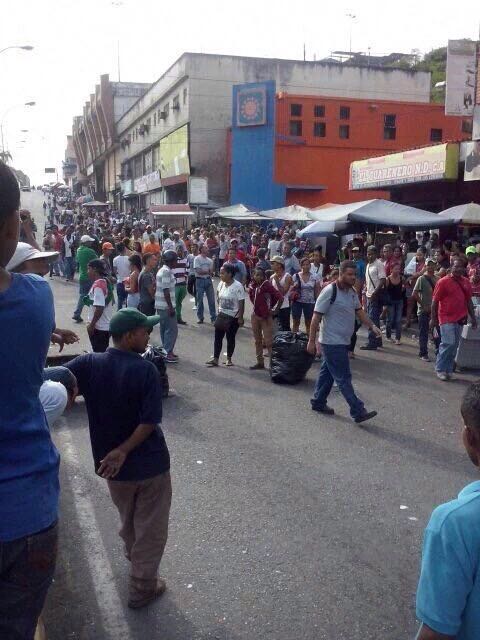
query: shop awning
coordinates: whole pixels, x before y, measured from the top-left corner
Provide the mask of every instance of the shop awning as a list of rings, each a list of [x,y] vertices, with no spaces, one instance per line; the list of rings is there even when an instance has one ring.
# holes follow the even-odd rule
[[[452,218],[456,224],[465,224],[480,225],[480,205],[471,201],[470,203],[460,205],[452,207],[440,212],[438,215],[443,217]]]
[[[186,217],[196,215],[190,209],[189,205],[183,204],[172,204],[168,205],[152,205],[150,209],[152,214],[156,217],[163,216],[169,216]]]
[[[454,224],[453,219],[440,217],[436,214],[417,208],[381,199],[375,199],[355,203],[347,205],[343,205],[345,213],[348,209],[348,217],[351,222],[357,222],[371,225],[384,226],[395,226],[406,228],[422,230],[433,229]],[[330,208],[329,212],[333,213],[334,208]]]
[[[88,207],[104,207],[108,206],[108,204],[103,202],[92,200],[94,201],[87,202],[82,204],[84,205],[81,206]]]
[[[271,210],[261,211],[260,215],[271,219],[295,222],[303,222],[312,220],[311,210],[299,205],[294,204],[289,206]]]

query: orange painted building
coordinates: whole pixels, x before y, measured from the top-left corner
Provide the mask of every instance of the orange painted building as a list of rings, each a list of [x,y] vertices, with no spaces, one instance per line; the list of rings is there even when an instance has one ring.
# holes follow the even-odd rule
[[[317,206],[328,202],[342,203],[379,197],[389,198],[389,191],[349,191],[349,168],[352,161],[414,147],[451,140],[469,139],[469,121],[459,117],[445,116],[443,104],[415,103],[316,96],[304,96],[282,93],[276,95],[275,114],[275,147],[273,169],[273,182],[285,186],[285,204],[300,204],[306,206]]]

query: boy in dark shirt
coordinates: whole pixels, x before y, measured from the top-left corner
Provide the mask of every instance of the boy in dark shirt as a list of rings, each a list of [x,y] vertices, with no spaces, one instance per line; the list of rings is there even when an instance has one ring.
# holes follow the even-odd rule
[[[168,449],[160,425],[162,417],[162,393],[158,370],[139,355],[145,351],[151,328],[159,322],[159,316],[148,317],[133,308],[123,308],[114,315],[109,325],[114,346],[103,353],[92,353],[77,357],[67,365],[77,378],[80,395],[84,395],[89,421],[90,435],[96,473],[107,480],[111,497],[119,512],[121,523],[120,535],[125,544],[125,555],[131,562],[131,571],[128,606],[132,608],[140,608],[150,603],[165,591],[166,582],[156,576],[167,539],[169,514],[171,500],[170,461]]]

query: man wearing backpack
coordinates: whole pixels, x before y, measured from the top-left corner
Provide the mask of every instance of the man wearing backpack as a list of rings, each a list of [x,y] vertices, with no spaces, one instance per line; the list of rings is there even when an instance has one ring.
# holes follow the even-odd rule
[[[367,412],[363,403],[356,395],[352,385],[348,349],[354,329],[356,318],[378,337],[382,336],[380,330],[362,309],[358,296],[353,287],[356,279],[356,266],[354,262],[346,260],[340,264],[339,276],[336,282],[324,288],[317,299],[311,325],[307,349],[313,356],[316,352],[317,332],[320,326],[319,341],[321,345],[323,360],[311,402],[312,409],[326,415],[334,415],[334,410],[327,405],[327,399],[335,381],[340,391],[349,405],[352,419],[358,424],[377,416],[377,411]]]
[[[416,301],[418,305],[419,344],[419,358],[426,362],[430,361],[428,354],[428,344],[429,328],[431,313],[431,308],[433,293],[436,284],[440,278],[435,275],[436,262],[432,259],[427,259],[426,264],[426,273],[422,275],[417,279],[413,292],[413,297]]]

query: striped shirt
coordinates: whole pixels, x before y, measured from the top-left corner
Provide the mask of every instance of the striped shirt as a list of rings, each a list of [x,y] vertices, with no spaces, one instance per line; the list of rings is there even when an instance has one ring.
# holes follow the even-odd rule
[[[171,270],[176,280],[176,285],[185,284],[187,280],[188,261],[187,257],[177,259],[176,266]]]
[[[164,290],[168,289],[171,297],[171,301],[174,302],[175,296],[175,287],[176,281],[171,269],[165,265],[158,271],[156,278],[155,309],[167,309],[168,305],[165,298]]]

